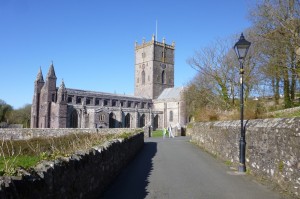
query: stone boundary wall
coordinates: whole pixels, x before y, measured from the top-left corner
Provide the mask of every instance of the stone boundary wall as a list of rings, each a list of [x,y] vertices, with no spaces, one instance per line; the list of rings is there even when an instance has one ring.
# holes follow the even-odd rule
[[[292,193],[300,198],[300,118],[277,118],[275,119],[262,119],[245,121],[246,125],[246,160],[247,170],[252,174],[272,181],[278,184],[284,189]],[[191,128],[187,128],[187,134],[191,136],[191,140],[201,147],[225,161],[229,161],[236,165],[239,163],[239,158],[240,121],[221,121],[219,122],[212,122],[194,123]]]
[[[44,161],[29,172],[22,171],[25,173],[20,177],[0,177],[0,198],[3,199],[43,199],[75,199],[84,198],[88,199],[93,198],[99,198],[104,191],[120,172],[122,168],[126,166],[129,161],[136,155],[143,146],[144,142],[144,137],[143,133],[139,133],[127,139],[120,139],[107,142],[103,145],[95,147],[87,151],[83,151],[77,152],[70,157],[66,158],[62,158],[54,161]]]
[[[292,108],[286,109],[270,112],[266,113],[266,115],[275,115],[273,114],[277,115],[275,114],[288,113],[292,113],[298,111],[300,111],[300,107],[296,107]]]
[[[57,129],[49,128],[17,128],[1,129],[0,127],[0,140],[4,139],[21,140],[34,138],[41,137],[56,137],[77,133],[92,133],[111,134],[116,134],[126,132],[144,131],[142,130],[144,129],[128,128],[100,128],[96,129],[81,128],[83,129],[77,128],[61,128]]]

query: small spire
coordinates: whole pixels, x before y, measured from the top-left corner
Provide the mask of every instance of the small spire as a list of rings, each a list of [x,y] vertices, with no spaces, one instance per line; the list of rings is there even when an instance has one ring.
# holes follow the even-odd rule
[[[155,41],[155,36],[156,35],[152,34],[152,41]]]
[[[61,90],[65,90],[65,84],[63,78],[61,84],[59,88]]]
[[[175,46],[175,42],[173,40],[172,45],[174,48]]]
[[[54,67],[53,62],[52,60],[52,64],[51,64],[47,75],[47,79],[49,77],[51,77],[54,78],[52,77],[56,78]]]
[[[165,38],[163,36],[163,40],[162,42],[164,45],[165,41]]]
[[[44,82],[43,76],[41,68],[41,67],[40,65],[39,71],[37,75],[36,81],[39,82]]]

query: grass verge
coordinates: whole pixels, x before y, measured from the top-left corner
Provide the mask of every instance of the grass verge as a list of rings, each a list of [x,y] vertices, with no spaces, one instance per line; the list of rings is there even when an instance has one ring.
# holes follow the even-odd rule
[[[7,176],[16,175],[16,170],[19,168],[28,169],[38,164],[42,160],[52,160],[56,159],[60,157],[65,157],[69,156],[79,150],[87,150],[92,148],[93,146],[100,145],[107,141],[114,139],[126,139],[136,133],[127,133],[113,134],[108,134],[104,135],[95,133],[95,134],[82,133],[72,134],[66,136],[46,138],[36,138],[28,140],[18,140],[14,141],[10,140],[4,140],[0,141],[0,175],[5,175]]]

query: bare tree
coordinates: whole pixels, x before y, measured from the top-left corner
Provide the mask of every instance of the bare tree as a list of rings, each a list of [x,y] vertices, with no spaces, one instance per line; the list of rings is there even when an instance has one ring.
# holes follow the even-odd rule
[[[284,103],[286,108],[293,106],[291,101],[295,99],[296,80],[298,79],[299,69],[296,54],[299,50],[300,42],[299,38],[300,22],[299,18],[300,10],[300,3],[296,0],[258,0],[256,5],[251,13],[251,18],[254,23],[254,27],[256,31],[257,37],[259,37],[261,41],[262,57],[265,61],[263,72],[270,79],[273,87],[275,102],[278,103],[280,88],[280,84],[283,84]]]

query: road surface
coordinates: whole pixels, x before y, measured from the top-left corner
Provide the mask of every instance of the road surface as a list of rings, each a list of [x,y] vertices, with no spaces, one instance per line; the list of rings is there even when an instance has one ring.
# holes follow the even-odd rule
[[[174,138],[149,138],[145,139],[145,145],[140,153],[136,157],[122,172],[114,183],[106,192],[102,197],[109,199],[140,199],[144,198],[151,199],[216,199],[278,199],[283,197],[256,182],[250,177],[246,175],[238,175],[223,163],[217,160],[210,155],[200,150],[200,148],[189,142],[189,137],[178,137]]]

